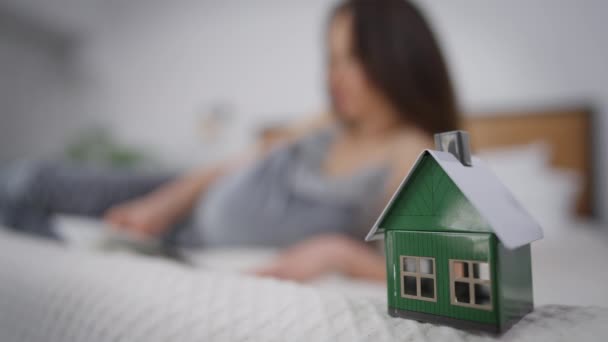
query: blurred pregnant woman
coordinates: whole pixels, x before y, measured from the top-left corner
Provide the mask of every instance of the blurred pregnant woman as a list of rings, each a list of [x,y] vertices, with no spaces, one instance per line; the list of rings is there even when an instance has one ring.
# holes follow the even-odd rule
[[[418,9],[406,0],[351,0],[340,3],[331,14],[327,32],[327,84],[332,106],[331,113],[279,130],[274,144],[254,147],[241,157],[170,179],[159,179],[119,173],[95,172],[48,164],[36,164],[18,172],[20,179],[0,197],[1,216],[6,225],[23,230],[44,231],[52,214],[65,213],[100,216],[113,225],[140,234],[162,237],[173,231],[179,222],[188,221],[187,225],[173,234],[178,243],[200,246],[264,245],[284,248],[275,261],[255,272],[260,275],[304,281],[329,272],[338,272],[355,277],[384,280],[384,257],[361,239],[403,178],[422,149],[431,147],[433,133],[457,129],[458,119],[455,99],[445,62],[430,27]]]

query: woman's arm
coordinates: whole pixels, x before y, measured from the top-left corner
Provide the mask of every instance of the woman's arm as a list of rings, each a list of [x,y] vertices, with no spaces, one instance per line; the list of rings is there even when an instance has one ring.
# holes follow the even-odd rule
[[[214,182],[220,177],[264,156],[278,144],[288,143],[323,127],[330,123],[331,118],[327,115],[323,115],[282,128],[278,130],[279,136],[271,141],[259,141],[255,146],[244,153],[232,159],[211,167],[207,167],[187,174],[162,186],[148,195],[116,206],[107,211],[104,216],[105,220],[118,228],[125,229],[143,235],[157,235],[162,233],[185,216],[192,210],[202,193]]]
[[[254,270],[254,274],[261,276],[273,277],[282,279],[300,281],[308,281],[329,273],[339,273],[356,278],[378,281],[385,281],[385,260],[383,256],[373,249],[373,245],[352,239],[343,235],[333,234],[325,234],[303,241],[281,252],[280,256],[267,266]]]
[[[104,219],[117,228],[127,230],[140,235],[152,236],[161,234],[174,224],[184,217],[191,211],[201,194],[219,177],[233,170],[246,162],[246,158],[240,158],[229,162],[222,163],[212,167],[198,170],[185,175],[160,187],[147,195],[110,208],[104,215]]]
[[[376,248],[377,245],[373,243],[366,243],[361,241],[351,240],[352,244],[350,247],[346,248],[342,256],[337,259],[342,261],[343,265],[341,268],[345,274],[352,277],[376,281],[386,281],[386,270],[385,257]]]

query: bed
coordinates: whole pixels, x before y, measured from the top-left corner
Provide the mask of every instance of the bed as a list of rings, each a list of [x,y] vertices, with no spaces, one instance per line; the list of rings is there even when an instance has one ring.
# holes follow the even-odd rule
[[[540,305],[537,309],[504,335],[499,337],[467,333],[449,328],[389,317],[386,313],[386,299],[370,292],[342,291],[338,285],[304,285],[250,277],[245,275],[205,268],[194,270],[165,261],[148,259],[119,254],[101,255],[80,250],[68,251],[58,246],[0,232],[0,335],[3,341],[45,341],[49,342],[86,341],[393,341],[478,341],[497,340],[520,341],[570,341],[574,337],[581,341],[603,341],[608,334],[608,310],[595,306]]]
[[[64,246],[0,230],[0,340],[5,341],[305,341],[482,341],[491,340],[526,341],[605,341],[608,336],[608,294],[605,289],[608,278],[603,262],[608,259],[608,235],[603,226],[593,222],[593,186],[589,112],[584,109],[566,109],[470,116],[466,124],[471,133],[474,147],[539,220],[545,229],[545,239],[533,244],[533,267],[536,310],[502,336],[483,335],[391,317],[386,312],[385,286],[331,275],[306,285],[250,277],[244,271],[275,257],[276,251],[264,249],[209,250],[188,253],[189,266],[162,259],[147,258],[127,253],[102,253],[81,242]],[[72,226],[72,234],[82,234],[86,227]]]

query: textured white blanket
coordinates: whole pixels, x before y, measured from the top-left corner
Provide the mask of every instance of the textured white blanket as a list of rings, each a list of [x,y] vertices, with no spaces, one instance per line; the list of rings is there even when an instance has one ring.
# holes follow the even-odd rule
[[[68,250],[45,242],[32,240],[0,232],[0,341],[14,342],[27,341],[67,342],[72,341],[396,341],[480,341],[497,339],[491,336],[471,334],[453,329],[389,317],[386,313],[386,303],[381,299],[355,296],[301,285],[213,271],[193,270],[167,262],[120,255],[98,255]],[[606,341],[608,337],[608,310],[588,307],[544,306],[537,309],[499,339],[509,341]]]

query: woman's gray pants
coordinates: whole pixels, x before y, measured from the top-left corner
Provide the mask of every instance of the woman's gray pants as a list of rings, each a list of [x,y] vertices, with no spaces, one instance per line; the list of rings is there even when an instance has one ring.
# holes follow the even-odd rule
[[[64,163],[46,162],[23,162],[0,169],[0,224],[7,227],[20,231],[48,237],[57,237],[52,228],[52,216],[56,214],[67,214],[100,217],[111,206],[145,195],[172,178],[166,175],[149,175],[117,170],[106,170],[76,166]]]

